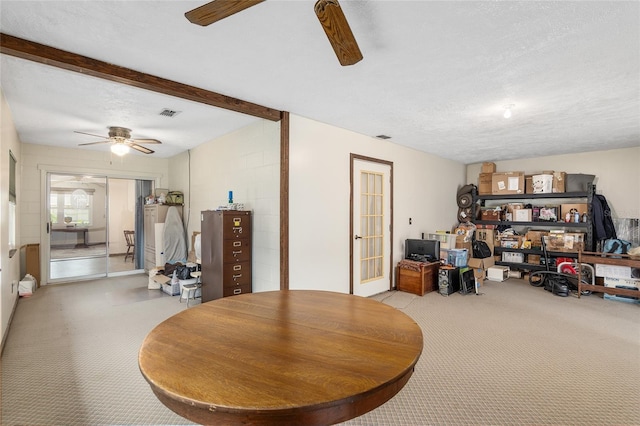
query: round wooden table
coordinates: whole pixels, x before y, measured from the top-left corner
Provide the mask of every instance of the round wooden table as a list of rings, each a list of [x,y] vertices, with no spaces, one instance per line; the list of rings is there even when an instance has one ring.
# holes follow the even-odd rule
[[[160,324],[146,337],[139,352],[139,368],[160,401],[179,415],[202,424],[271,424],[322,425],[338,423],[362,415],[389,400],[407,383],[422,352],[423,340],[421,329],[410,317],[396,309],[374,300],[357,296],[323,291],[292,290],[246,294],[220,299],[193,307],[173,316]]]

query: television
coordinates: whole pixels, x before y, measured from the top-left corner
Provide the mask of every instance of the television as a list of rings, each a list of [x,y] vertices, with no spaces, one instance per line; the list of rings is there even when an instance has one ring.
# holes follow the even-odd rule
[[[426,256],[431,261],[438,261],[440,258],[440,240],[408,239],[405,242],[405,258],[410,259],[416,256]]]

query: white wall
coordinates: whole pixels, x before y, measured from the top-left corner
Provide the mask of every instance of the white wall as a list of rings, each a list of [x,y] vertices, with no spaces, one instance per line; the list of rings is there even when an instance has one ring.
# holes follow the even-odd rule
[[[170,190],[182,190],[185,195],[185,216],[188,220],[187,229],[189,241],[193,231],[200,231],[200,212],[204,210],[216,210],[219,206],[228,204],[228,191],[233,191],[234,202],[243,203],[245,208],[252,211],[253,242],[252,247],[252,283],[254,292],[277,290],[280,284],[279,263],[279,220],[280,128],[279,123],[261,120],[254,124],[194,148],[191,152],[179,155],[171,159],[170,176]]]
[[[615,218],[640,218],[640,141],[638,147],[622,149],[549,156],[517,160],[501,161],[495,161],[497,172],[522,171],[528,174],[534,174],[546,170],[563,171],[567,173],[580,173],[596,175],[596,191],[605,196]],[[467,182],[477,184],[477,180],[481,167],[481,163],[467,165]]]
[[[404,240],[408,238],[420,238],[422,233],[451,229],[457,222],[456,191],[465,181],[465,168],[463,164],[443,159],[386,141],[337,128],[291,114],[290,139],[290,289],[318,289],[349,293],[349,249],[350,153],[357,154],[393,162],[394,184],[394,219],[393,264],[404,256]]]
[[[13,121],[9,107],[1,90],[0,91],[0,248],[0,310],[2,341],[4,341],[12,313],[18,296],[17,285],[20,279],[20,256],[25,250],[18,250],[14,256],[10,258],[8,249],[9,241],[9,224],[8,220],[9,202],[9,150],[13,153],[17,161],[16,168],[16,187],[17,195],[16,216],[16,247],[20,246],[21,237],[20,228],[22,209],[20,205],[22,182],[20,174],[23,160],[20,143]]]
[[[46,279],[48,275],[48,248],[45,238],[44,226],[48,220],[44,195],[46,191],[46,173],[50,172],[95,175],[117,178],[140,179],[154,180],[157,187],[165,187],[169,186],[168,175],[169,160],[131,153],[123,157],[118,157],[108,152],[98,152],[85,149],[77,149],[61,148],[44,145],[22,143],[21,148],[23,162],[21,162],[22,184],[21,189],[18,193],[18,202],[21,208],[20,244],[40,243],[41,265],[41,280],[43,284],[47,283]]]

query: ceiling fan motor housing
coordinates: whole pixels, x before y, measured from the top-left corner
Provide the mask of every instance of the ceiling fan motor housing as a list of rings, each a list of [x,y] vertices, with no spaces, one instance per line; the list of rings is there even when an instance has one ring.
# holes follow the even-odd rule
[[[131,130],[123,127],[118,127],[112,126],[114,127],[109,127],[109,137],[111,138],[115,138],[130,139],[130,134]]]

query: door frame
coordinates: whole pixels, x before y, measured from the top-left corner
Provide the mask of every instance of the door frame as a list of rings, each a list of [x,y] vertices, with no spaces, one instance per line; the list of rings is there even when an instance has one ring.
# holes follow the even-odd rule
[[[390,220],[390,226],[389,233],[390,241],[389,264],[389,289],[393,289],[393,278],[394,274],[393,267],[393,224],[394,200],[393,195],[394,191],[393,178],[393,162],[390,161],[352,153],[350,153],[350,179],[349,234],[349,293],[354,295],[354,270],[353,266],[354,254],[354,224],[353,220],[354,208],[354,163],[356,160],[365,161],[390,166],[390,187],[389,200],[390,204],[389,208]]]

